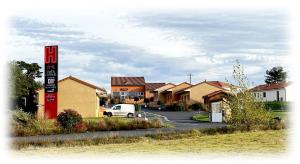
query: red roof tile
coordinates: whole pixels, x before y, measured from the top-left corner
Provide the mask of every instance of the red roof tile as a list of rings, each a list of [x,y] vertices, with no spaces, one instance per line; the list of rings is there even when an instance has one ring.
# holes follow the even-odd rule
[[[145,84],[145,82],[144,77],[111,77],[111,86],[134,86],[132,85],[137,86],[144,86]]]
[[[213,92],[203,96],[203,98],[209,97],[207,98],[220,94],[232,95],[232,93],[230,93],[227,91],[221,90],[217,90],[219,91],[215,91]]]
[[[286,87],[292,83],[290,82],[280,82],[282,83],[277,83],[265,84],[259,85],[249,90],[252,91],[264,91],[268,90],[281,89]]]
[[[230,87],[230,84],[228,83],[223,82],[219,81],[206,81],[208,84],[219,87],[223,88]]]
[[[167,84],[164,83],[145,83],[145,86],[146,90],[154,90],[163,86]]]

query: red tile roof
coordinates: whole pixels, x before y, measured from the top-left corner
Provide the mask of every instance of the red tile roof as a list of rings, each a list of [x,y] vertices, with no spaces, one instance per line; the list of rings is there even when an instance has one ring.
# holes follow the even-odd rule
[[[206,95],[203,96],[203,98],[207,98],[220,94],[230,95],[232,94],[227,91],[221,90],[217,90],[219,91],[215,91]]]
[[[167,84],[165,83],[145,83],[145,86],[146,90],[154,90],[163,86]]]
[[[111,77],[111,86],[144,86],[145,84],[145,82],[144,77]]]
[[[221,89],[224,89],[230,86],[230,84],[228,83],[223,82],[219,81],[204,81],[199,83],[198,83],[194,85],[192,85],[188,87],[182,89],[176,92],[176,94],[180,94],[186,92],[183,90],[186,90],[198,85],[203,84],[201,83],[206,83],[213,86],[217,87]]]
[[[277,83],[265,84],[259,85],[249,90],[252,91],[264,91],[268,90],[281,89],[286,87],[292,83],[290,82],[279,82],[281,83]]]
[[[230,87],[230,84],[228,83],[223,82],[219,81],[206,81],[208,84],[219,87],[224,88]]]

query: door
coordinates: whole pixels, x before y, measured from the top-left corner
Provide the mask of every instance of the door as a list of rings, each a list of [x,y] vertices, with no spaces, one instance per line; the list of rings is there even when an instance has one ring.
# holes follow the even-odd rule
[[[222,114],[221,101],[217,102],[215,102],[211,103],[212,112],[211,116],[212,122],[222,122],[223,118],[222,119]]]
[[[115,116],[119,116],[120,114],[121,109],[121,105],[117,105],[113,107],[113,115]]]

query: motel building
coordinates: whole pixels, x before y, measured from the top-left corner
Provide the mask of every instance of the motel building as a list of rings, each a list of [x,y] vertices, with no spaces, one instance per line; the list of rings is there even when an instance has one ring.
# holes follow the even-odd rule
[[[145,81],[144,77],[111,77],[111,100],[115,101],[113,102],[116,103],[131,103],[129,104],[139,103],[139,104],[144,102],[145,94],[146,90],[145,89]],[[136,103],[134,100],[135,97],[139,99]]]
[[[66,109],[72,109],[76,111],[84,117],[101,117],[102,113],[100,110],[100,100],[103,98],[107,98],[107,94],[105,89],[98,87],[94,85],[71,76],[70,76],[58,81],[58,109],[57,114],[64,111]],[[45,118],[44,111],[44,88],[40,88],[42,89],[37,90],[38,96],[37,95],[38,106],[38,110],[37,114],[38,118]]]

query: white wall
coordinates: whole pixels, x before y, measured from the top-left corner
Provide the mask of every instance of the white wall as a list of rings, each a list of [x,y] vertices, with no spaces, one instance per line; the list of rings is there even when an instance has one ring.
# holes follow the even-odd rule
[[[294,92],[295,90],[293,88],[293,84],[290,84],[290,85],[286,87],[286,101],[290,101],[288,102],[293,101],[294,101]]]
[[[268,90],[269,91],[254,92],[254,94],[255,94],[257,98],[262,99],[264,101],[277,101],[277,91],[279,91],[279,100],[285,101],[287,100],[286,96],[287,98],[286,94],[286,90],[283,88],[284,89]],[[263,97],[263,92],[267,93],[266,94],[266,97]]]

